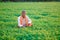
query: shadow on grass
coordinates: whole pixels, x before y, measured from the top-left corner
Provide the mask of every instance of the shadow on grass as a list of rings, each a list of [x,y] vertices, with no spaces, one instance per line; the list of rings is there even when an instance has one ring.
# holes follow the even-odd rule
[[[38,16],[37,16],[33,14],[31,14],[27,15],[31,18],[36,19],[40,19],[42,17]]]
[[[32,18],[36,19],[40,19],[40,17],[39,16],[35,16]]]
[[[52,16],[50,17],[57,18],[58,18],[58,16]]]
[[[16,13],[13,15],[19,17],[21,15]]]
[[[48,16],[48,14],[46,13],[40,15],[44,16]]]
[[[44,12],[40,15],[44,16],[48,16],[49,14],[49,12]]]

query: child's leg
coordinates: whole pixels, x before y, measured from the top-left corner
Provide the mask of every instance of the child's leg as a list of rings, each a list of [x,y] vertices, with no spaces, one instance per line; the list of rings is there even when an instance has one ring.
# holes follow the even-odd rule
[[[30,24],[29,22],[28,26],[32,26],[31,22]]]

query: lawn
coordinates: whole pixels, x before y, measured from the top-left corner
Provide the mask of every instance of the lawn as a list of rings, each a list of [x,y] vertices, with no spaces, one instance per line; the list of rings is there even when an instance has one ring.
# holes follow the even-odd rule
[[[0,40],[60,40],[60,2],[0,2]],[[27,12],[27,14],[31,19],[33,23],[33,26],[29,27],[19,28],[17,28],[17,19],[19,15],[20,17],[21,13],[22,10],[26,10]]]

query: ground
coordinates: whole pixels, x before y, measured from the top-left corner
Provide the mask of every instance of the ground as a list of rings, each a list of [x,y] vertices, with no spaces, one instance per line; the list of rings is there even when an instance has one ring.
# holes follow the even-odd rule
[[[60,40],[60,2],[0,2],[0,40]],[[27,14],[31,19],[33,23],[33,26],[29,27],[19,28],[17,26],[18,22],[17,21],[18,16],[22,15],[21,14],[22,9],[23,10],[26,10],[27,12]]]

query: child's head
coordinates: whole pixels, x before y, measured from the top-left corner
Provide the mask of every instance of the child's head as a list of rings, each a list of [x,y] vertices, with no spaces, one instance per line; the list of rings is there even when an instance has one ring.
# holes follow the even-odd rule
[[[26,13],[26,11],[24,9],[22,12],[22,16],[25,17]]]

